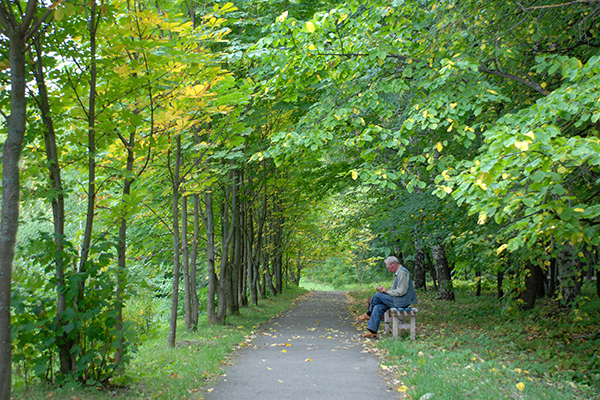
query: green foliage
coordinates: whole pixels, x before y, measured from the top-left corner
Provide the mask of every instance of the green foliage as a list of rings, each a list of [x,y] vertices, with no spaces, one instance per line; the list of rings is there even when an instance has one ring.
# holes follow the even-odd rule
[[[118,309],[122,301],[117,298],[117,276],[124,276],[123,271],[119,271],[114,262],[114,256],[111,252],[113,244],[102,240],[97,242],[85,272],[72,271],[65,283],[64,293],[67,307],[61,315],[57,315],[56,300],[57,282],[55,276],[55,246],[53,238],[46,234],[41,234],[39,239],[33,240],[21,250],[29,255],[29,263],[20,265],[15,274],[12,295],[13,359],[25,384],[33,377],[52,382],[58,374],[57,342],[66,339],[73,343],[75,367],[71,377],[60,378],[73,378],[89,384],[104,383],[113,377],[121,367],[129,361],[131,351],[136,349],[130,343],[135,335],[129,322],[120,328],[117,324]],[[62,258],[68,266],[77,259],[75,250],[67,244]],[[114,356],[123,342],[123,358],[118,362]],[[121,284],[127,284],[124,279]]]

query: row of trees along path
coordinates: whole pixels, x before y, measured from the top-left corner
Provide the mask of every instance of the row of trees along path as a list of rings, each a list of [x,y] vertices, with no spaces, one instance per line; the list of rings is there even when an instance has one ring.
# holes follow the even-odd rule
[[[10,399],[13,364],[41,380],[53,382],[68,376],[83,382],[107,382],[127,367],[136,333],[126,305],[149,297],[170,299],[168,346],[175,346],[182,285],[185,328],[194,331],[202,309],[211,324],[222,324],[240,308],[281,292],[287,280],[297,284],[306,269],[349,283],[380,279],[374,267],[382,253],[403,255],[414,270],[415,285],[420,288],[431,273],[442,300],[454,300],[453,276],[496,279],[500,296],[531,310],[540,296],[551,295],[561,306],[576,308],[583,282],[595,276],[600,296],[599,245],[600,87],[600,2],[536,0],[519,2],[350,0],[341,5],[327,0],[283,2],[141,1],[4,1],[0,2],[0,77],[6,90],[0,91],[2,162],[2,205],[0,227],[0,400]]]

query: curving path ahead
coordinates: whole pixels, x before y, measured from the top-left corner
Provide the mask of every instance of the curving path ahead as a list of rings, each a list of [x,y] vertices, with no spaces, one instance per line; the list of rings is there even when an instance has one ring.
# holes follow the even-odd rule
[[[312,292],[299,299],[295,305],[263,327],[243,350],[238,351],[232,366],[227,367],[225,377],[205,394],[205,400],[249,400],[253,399],[272,400],[316,400],[320,399],[335,400],[382,400],[402,398],[398,392],[384,382],[378,371],[378,362],[374,356],[364,350],[365,339],[360,337],[347,310],[348,295],[340,292]]]

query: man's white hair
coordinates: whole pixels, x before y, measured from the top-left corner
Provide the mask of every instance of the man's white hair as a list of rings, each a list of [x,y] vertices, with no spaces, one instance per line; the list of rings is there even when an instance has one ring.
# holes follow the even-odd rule
[[[394,263],[399,264],[399,263],[398,259],[394,256],[389,256],[385,261],[387,265],[388,261],[390,263]]]

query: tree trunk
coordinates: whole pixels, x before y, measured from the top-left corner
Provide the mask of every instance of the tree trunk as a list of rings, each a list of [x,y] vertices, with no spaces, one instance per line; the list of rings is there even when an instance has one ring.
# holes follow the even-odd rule
[[[208,275],[209,279],[207,293],[207,317],[210,324],[214,324],[217,320],[216,315],[216,309],[215,298],[218,282],[215,269],[215,248],[214,225],[214,217],[212,193],[212,188],[207,188],[204,195],[205,211],[204,219],[207,241],[206,252],[208,264]]]
[[[87,208],[86,219],[83,238],[81,248],[78,273],[83,276],[86,272],[91,246],[95,208],[96,192],[96,130],[95,126],[96,118],[96,93],[97,68],[96,53],[97,49],[96,38],[98,23],[100,16],[97,15],[96,2],[92,2],[90,9],[89,31],[90,35],[90,83],[89,100],[87,113],[88,117],[88,173]],[[79,309],[84,298],[85,280],[79,280],[78,288],[79,286],[76,309]]]
[[[135,131],[130,133],[128,142],[122,138],[127,154],[126,169],[126,175],[123,182],[123,192],[122,199],[123,207],[119,229],[118,250],[118,262],[117,291],[116,295],[118,312],[117,317],[117,322],[115,327],[118,332],[121,332],[123,328],[123,294],[126,283],[127,271],[126,257],[127,249],[127,221],[130,210],[128,205],[132,185],[134,180],[132,176],[134,161]],[[124,339],[122,335],[119,339],[119,345],[116,352],[115,357],[117,365],[121,363],[124,349]]]
[[[559,251],[557,263],[558,269],[558,279],[560,283],[561,303],[565,306],[570,306],[575,304],[577,298],[580,293],[581,285],[581,281],[577,267],[577,259],[573,245],[567,244]]]
[[[173,235],[173,269],[172,292],[169,333],[168,336],[168,345],[175,348],[178,310],[178,302],[180,271],[180,243],[179,220],[179,197],[180,179],[179,174],[181,159],[181,138],[177,135],[176,142],[176,150],[174,170],[172,176],[172,201]]]
[[[192,296],[191,291],[190,269],[188,245],[188,228],[187,230],[188,220],[187,216],[188,204],[187,197],[185,194],[182,198],[182,233],[182,244],[181,242],[182,254],[183,280],[184,284],[184,300],[185,322],[186,332],[190,332],[192,329],[192,304],[191,300]]]
[[[481,296],[482,289],[481,278],[482,276],[481,271],[477,271],[475,272],[476,280],[476,295],[477,297]]]
[[[197,262],[198,248],[200,236],[200,227],[199,204],[199,194],[193,194],[194,206],[194,235],[192,244],[190,276],[192,307],[191,323],[193,331],[197,330],[199,315],[199,301],[197,291]]]
[[[424,251],[419,241],[417,236],[415,234],[415,242],[414,240],[415,248],[414,275],[413,281],[415,289],[426,289],[426,279],[425,260]]]
[[[243,285],[240,279],[242,267],[242,251],[241,220],[240,203],[238,198],[238,203],[234,210],[234,218],[237,222],[235,228],[233,242],[233,252],[231,282],[232,280],[232,292],[230,308],[230,314],[235,315],[239,314],[239,311],[241,299],[241,292]]]
[[[62,185],[61,169],[58,157],[58,151],[56,141],[56,135],[52,116],[50,110],[50,106],[42,60],[43,53],[41,46],[42,34],[38,33],[33,42],[36,53],[36,64],[34,69],[39,97],[39,106],[44,124],[44,139],[50,184],[52,188],[51,204],[53,215],[54,239],[55,249],[54,253],[55,271],[55,276],[57,284],[57,326],[62,327],[67,324],[63,319],[63,313],[66,309],[65,286],[64,272],[65,268],[65,262],[63,254],[64,248],[64,226],[65,220],[64,189]],[[71,351],[73,343],[65,332],[57,338],[57,343],[61,374],[65,375],[70,373],[72,364]]]
[[[12,361],[11,338],[11,316],[10,312],[12,271],[19,215],[19,194],[20,190],[19,173],[19,160],[22,149],[26,125],[26,108],[25,89],[26,85],[25,70],[25,35],[26,27],[22,32],[19,26],[11,29],[6,25],[7,17],[2,6],[2,24],[9,35],[10,43],[11,101],[11,113],[7,121],[7,137],[4,145],[2,157],[2,205],[0,225],[0,389],[0,399],[9,400],[11,396]]]
[[[540,285],[543,293],[543,272],[539,266],[530,262],[527,262],[525,272],[527,275],[525,285],[525,289],[522,296],[524,303],[523,307],[526,311],[534,308],[536,300],[539,296],[540,292]]]
[[[429,270],[432,280],[435,292],[436,291],[438,291],[437,276],[437,275],[431,256],[430,252],[425,252],[426,258],[426,270]]]
[[[440,244],[432,246],[432,252],[436,273],[439,282],[439,291],[440,299],[445,300],[454,301],[454,294],[451,276],[446,256],[445,248],[444,244]]]

